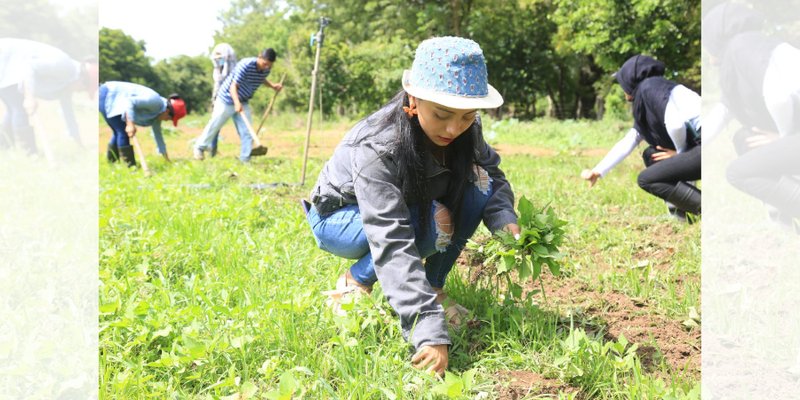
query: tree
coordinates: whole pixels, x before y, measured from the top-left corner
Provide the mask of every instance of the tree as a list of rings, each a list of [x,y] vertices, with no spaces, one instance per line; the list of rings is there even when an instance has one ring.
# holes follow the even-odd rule
[[[76,60],[82,60],[97,53],[96,29],[97,11],[95,7],[68,8],[58,3],[54,4],[47,0],[4,0],[3,5],[0,9],[0,37],[18,38],[32,40],[51,45],[60,49]]]
[[[643,0],[632,2],[625,0],[553,0],[557,7],[552,17],[559,29],[554,38],[555,48],[562,54],[575,53],[591,56],[604,73],[613,73],[631,56],[641,53],[650,55],[664,62],[672,73],[669,77],[696,89],[700,88],[700,0]]]
[[[146,48],[144,41],[136,41],[121,30],[105,28],[100,29],[99,38],[99,44],[100,82],[117,80],[138,83],[152,88],[160,86],[160,81],[150,62],[150,58],[145,55]]]
[[[203,55],[193,57],[182,55],[159,61],[154,68],[155,74],[160,78],[158,83],[153,89],[163,96],[168,96],[173,93],[179,94],[185,100],[188,113],[196,111],[205,112],[209,104],[213,85],[211,71],[211,61]]]

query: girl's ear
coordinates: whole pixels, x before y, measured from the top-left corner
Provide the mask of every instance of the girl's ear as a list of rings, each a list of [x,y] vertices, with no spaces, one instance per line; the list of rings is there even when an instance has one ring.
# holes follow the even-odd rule
[[[412,95],[408,94],[409,106],[409,107],[413,109],[416,105],[416,98]]]

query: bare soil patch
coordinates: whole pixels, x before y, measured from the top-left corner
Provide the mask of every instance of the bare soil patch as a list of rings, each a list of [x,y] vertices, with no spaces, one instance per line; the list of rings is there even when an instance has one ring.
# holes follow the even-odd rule
[[[534,372],[516,370],[518,371],[499,371],[494,375],[498,383],[495,388],[498,394],[498,399],[505,400],[513,400],[522,399],[531,395],[542,396],[547,395],[551,395],[555,398],[560,393],[568,394],[577,393],[576,398],[583,399],[579,392],[579,389],[571,386],[556,379],[547,378]]]
[[[577,324],[590,334],[602,334],[606,340],[617,340],[622,334],[630,342],[639,344],[638,354],[645,370],[658,374],[660,364],[662,359],[674,373],[680,374],[684,373],[699,380],[701,365],[700,329],[687,330],[680,321],[670,319],[654,312],[644,300],[634,299],[624,294],[616,292],[599,292],[592,289],[586,284],[574,278],[556,277],[546,272],[542,275],[546,292],[546,303],[541,293],[537,293],[534,298],[539,301],[541,307],[561,313],[570,312]],[[470,260],[463,256],[458,263],[464,272],[471,264],[469,280],[472,284],[486,279],[494,275],[494,271],[484,266],[477,260]],[[529,292],[540,289],[539,283],[526,282],[523,286],[524,290],[523,297]],[[565,318],[566,325],[570,319]]]

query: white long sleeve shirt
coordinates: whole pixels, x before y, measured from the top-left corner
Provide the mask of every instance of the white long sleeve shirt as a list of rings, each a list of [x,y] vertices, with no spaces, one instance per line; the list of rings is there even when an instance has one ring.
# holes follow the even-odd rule
[[[685,123],[689,122],[698,131],[701,126],[700,116],[701,104],[701,97],[693,91],[681,85],[677,85],[672,90],[665,109],[664,124],[668,134],[674,145],[677,153],[682,153],[688,149],[687,133]],[[632,127],[621,140],[617,142],[602,160],[592,170],[604,176],[631,153],[643,139],[640,133]]]
[[[794,120],[800,121],[800,116],[795,116],[796,108],[800,109],[800,62],[800,50],[788,44],[784,43],[779,45],[772,51],[768,65],[766,69],[762,86],[762,93],[765,104],[770,117],[774,122],[781,137],[800,131],[799,123]],[[706,141],[712,141],[734,117],[723,103],[718,103],[712,110],[706,119],[707,123],[704,135]]]

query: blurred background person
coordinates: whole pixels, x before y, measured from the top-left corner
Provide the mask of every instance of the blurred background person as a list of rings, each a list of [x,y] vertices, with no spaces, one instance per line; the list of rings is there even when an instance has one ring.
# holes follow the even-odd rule
[[[733,143],[738,157],[728,165],[726,175],[730,185],[766,203],[770,219],[788,228],[794,228],[796,218],[800,217],[800,163],[797,155],[800,151],[800,85],[800,50],[777,38],[764,34],[764,17],[746,6],[738,3],[723,3],[710,11],[703,20],[703,44],[711,55],[712,63],[719,66],[721,97],[710,114],[708,128],[709,139],[715,137],[734,119],[742,125],[733,136]]]
[[[72,94],[76,91],[84,90],[92,99],[97,89],[98,73],[98,62],[94,59],[88,59],[82,62],[77,61],[58,48],[31,40],[4,38],[0,40],[0,96],[6,108],[0,131],[0,147],[8,147],[16,144],[31,155],[37,151],[36,140],[30,118],[34,117],[38,109],[38,99],[59,101],[66,130],[69,136],[82,146],[81,140],[72,102]]]

